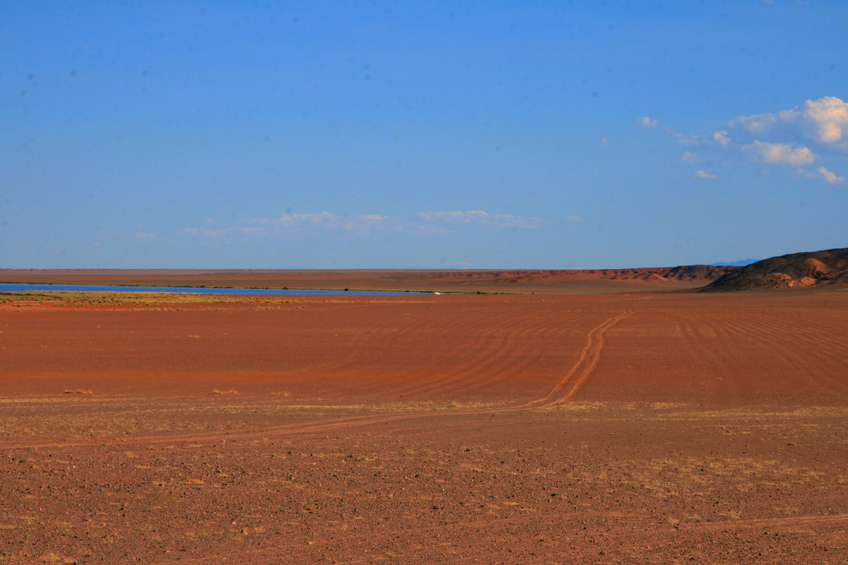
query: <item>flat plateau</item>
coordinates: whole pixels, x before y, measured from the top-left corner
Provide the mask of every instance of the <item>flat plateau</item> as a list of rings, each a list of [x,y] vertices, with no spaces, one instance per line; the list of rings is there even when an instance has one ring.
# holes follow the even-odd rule
[[[380,563],[845,563],[848,555],[848,291],[832,290],[711,294],[684,293],[269,297],[41,294],[0,296],[0,563]]]

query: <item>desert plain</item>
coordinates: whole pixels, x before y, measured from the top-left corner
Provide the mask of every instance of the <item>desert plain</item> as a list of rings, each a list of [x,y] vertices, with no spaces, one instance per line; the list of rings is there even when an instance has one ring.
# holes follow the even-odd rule
[[[626,277],[617,283],[588,276],[560,287],[543,277],[498,286],[487,278],[478,289],[510,292],[376,296],[243,296],[147,294],[11,293],[0,296],[0,563],[800,563],[848,563],[848,294],[843,287],[727,293],[696,293],[692,284]],[[443,288],[430,279],[421,288]],[[474,291],[473,279],[459,289]]]

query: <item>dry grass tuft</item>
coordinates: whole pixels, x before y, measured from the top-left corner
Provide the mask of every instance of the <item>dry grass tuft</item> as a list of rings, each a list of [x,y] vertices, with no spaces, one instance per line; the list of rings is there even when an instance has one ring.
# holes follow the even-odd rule
[[[217,389],[213,389],[211,394],[217,394],[224,395],[228,394],[232,395],[237,394],[239,392],[233,389],[223,390],[219,389],[215,388]]]
[[[63,394],[93,394],[93,390],[89,389],[65,389]]]

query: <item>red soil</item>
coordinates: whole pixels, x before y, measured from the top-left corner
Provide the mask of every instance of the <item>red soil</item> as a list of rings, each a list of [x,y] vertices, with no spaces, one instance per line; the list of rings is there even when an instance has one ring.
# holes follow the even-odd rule
[[[846,424],[848,412],[848,292],[710,294],[307,297],[237,302],[78,304],[20,300],[0,307],[0,562],[200,562],[607,563],[842,563],[848,561]]]

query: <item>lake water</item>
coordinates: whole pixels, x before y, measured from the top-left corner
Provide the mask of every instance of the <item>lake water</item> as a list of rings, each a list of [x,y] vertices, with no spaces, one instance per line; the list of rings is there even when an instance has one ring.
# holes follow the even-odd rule
[[[176,293],[213,294],[246,295],[394,295],[417,294],[433,294],[426,292],[411,292],[336,290],[282,289],[228,288],[194,287],[123,286],[109,285],[84,285],[0,283],[0,292],[5,291],[76,291],[109,292],[153,292]]]

